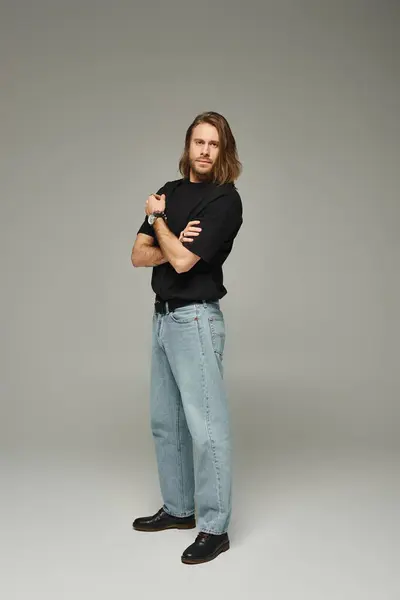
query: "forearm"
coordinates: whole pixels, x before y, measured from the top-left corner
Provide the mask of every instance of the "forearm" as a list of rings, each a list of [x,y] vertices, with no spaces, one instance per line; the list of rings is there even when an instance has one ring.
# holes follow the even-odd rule
[[[150,245],[142,245],[140,249],[132,252],[131,260],[134,267],[154,267],[168,262],[163,253],[161,248]]]
[[[183,272],[188,256],[189,252],[182,244],[176,236],[171,232],[163,219],[159,218],[155,222],[153,226],[163,255],[178,273]]]

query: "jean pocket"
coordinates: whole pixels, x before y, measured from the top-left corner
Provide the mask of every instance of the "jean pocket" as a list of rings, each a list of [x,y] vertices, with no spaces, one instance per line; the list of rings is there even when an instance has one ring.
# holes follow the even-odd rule
[[[225,336],[225,325],[224,320],[222,314],[213,314],[208,317],[209,326],[210,330],[213,349],[216,354],[222,359],[224,351],[226,334]]]
[[[186,306],[180,307],[169,313],[171,320],[175,322],[181,324],[193,322],[197,317],[196,305],[188,305]]]

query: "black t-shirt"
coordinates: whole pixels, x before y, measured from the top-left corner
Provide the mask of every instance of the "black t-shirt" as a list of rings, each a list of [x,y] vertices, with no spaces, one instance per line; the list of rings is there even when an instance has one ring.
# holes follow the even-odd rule
[[[202,258],[187,272],[178,274],[169,262],[153,268],[151,284],[156,295],[164,300],[180,299],[192,301],[220,299],[228,293],[223,284],[223,275],[222,266],[232,249],[234,240],[243,222],[241,197],[233,184],[223,185],[222,195],[218,193],[217,184],[211,183],[192,183],[187,178],[174,182],[167,182],[157,193],[166,193],[166,211],[168,228],[178,237],[189,221],[197,220],[201,221],[197,226],[203,228],[198,236],[193,238],[193,242],[186,242],[182,245]],[[152,236],[155,241],[155,246],[159,246],[156,234],[153,227],[149,225],[146,217],[138,232]],[[168,186],[175,188],[168,194]],[[210,201],[203,201],[210,197]]]

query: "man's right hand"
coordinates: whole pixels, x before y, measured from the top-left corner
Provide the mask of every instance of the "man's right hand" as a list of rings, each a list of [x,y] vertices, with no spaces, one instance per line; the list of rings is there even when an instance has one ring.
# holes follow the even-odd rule
[[[193,236],[197,237],[202,230],[200,227],[196,227],[195,225],[200,223],[200,221],[196,220],[198,221],[189,221],[184,230],[180,233],[179,240],[181,243],[186,242],[192,242],[193,240]]]

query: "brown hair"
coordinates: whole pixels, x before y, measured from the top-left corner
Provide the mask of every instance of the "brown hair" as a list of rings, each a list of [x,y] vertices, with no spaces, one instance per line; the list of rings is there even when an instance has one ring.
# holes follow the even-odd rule
[[[219,184],[230,183],[235,181],[239,176],[242,170],[242,165],[238,157],[236,142],[229,125],[226,119],[218,113],[214,112],[203,112],[196,117],[187,130],[185,138],[185,144],[183,152],[179,162],[179,170],[184,178],[189,178],[190,172],[189,150],[192,133],[194,128],[201,123],[208,123],[216,128],[218,132],[220,149],[213,171],[213,180]]]

